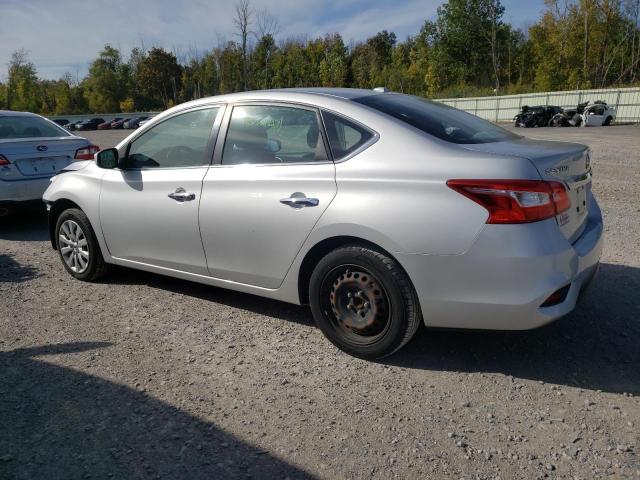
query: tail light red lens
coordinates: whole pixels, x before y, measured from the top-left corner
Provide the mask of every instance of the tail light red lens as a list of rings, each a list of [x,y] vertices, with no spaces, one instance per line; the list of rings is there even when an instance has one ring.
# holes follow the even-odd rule
[[[95,145],[91,145],[78,149],[75,153],[75,160],[91,160],[94,158],[94,154],[100,151],[99,147]]]
[[[0,166],[7,165],[11,164],[10,163],[8,159],[2,155],[0,153]]]
[[[556,216],[570,207],[570,200],[566,189],[563,184],[559,182],[530,180],[464,180],[447,180],[448,186],[479,204],[488,210],[489,216],[486,223],[493,224],[530,223]]]

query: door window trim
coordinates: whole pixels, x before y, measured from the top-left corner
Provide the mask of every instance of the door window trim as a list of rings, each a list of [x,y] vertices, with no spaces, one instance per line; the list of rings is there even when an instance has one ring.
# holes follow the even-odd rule
[[[319,165],[334,164],[333,159],[324,127],[319,107],[294,102],[276,101],[246,100],[248,101],[239,101],[228,104],[218,134],[211,167],[225,168],[240,167],[276,167],[310,165]],[[327,159],[322,161],[315,161],[276,163],[223,164],[222,159],[224,148],[232,114],[234,109],[240,106],[273,106],[297,108],[315,112],[319,130],[323,143]]]
[[[125,159],[128,158],[130,149],[133,142],[152,129],[168,120],[180,115],[193,112],[214,108],[219,108],[211,130],[205,151],[205,159],[209,159],[200,165],[186,166],[146,167],[125,168],[125,169],[116,168],[116,170],[127,171],[142,171],[175,170],[206,168],[212,165],[214,151],[220,131],[223,119],[226,115],[227,103],[211,103],[187,107],[176,111],[164,118],[159,122],[152,125],[152,128],[146,129],[138,133],[128,142],[125,152]]]

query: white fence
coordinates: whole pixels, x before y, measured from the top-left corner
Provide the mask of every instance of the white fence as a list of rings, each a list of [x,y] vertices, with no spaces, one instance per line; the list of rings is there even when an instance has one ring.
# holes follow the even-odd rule
[[[625,122],[640,123],[640,88],[623,88],[615,89],[579,90],[485,97],[438,99],[437,101],[471,113],[491,121],[498,122],[511,121],[524,105],[532,106],[539,105],[552,105],[567,108],[575,108],[577,104],[588,101],[603,100],[611,106],[617,107],[617,122]]]

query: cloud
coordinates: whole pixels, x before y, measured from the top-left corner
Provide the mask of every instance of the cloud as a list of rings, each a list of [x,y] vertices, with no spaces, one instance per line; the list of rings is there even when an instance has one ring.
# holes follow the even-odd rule
[[[220,39],[234,39],[234,1],[205,0],[0,0],[0,65],[7,63],[14,49],[23,48],[29,51],[31,60],[36,66],[41,77],[58,78],[66,72],[81,76],[86,74],[89,63],[107,42],[126,53],[134,46],[160,46],[183,54],[191,50],[208,50],[217,45]],[[395,32],[400,40],[417,32],[425,19],[434,17],[441,0],[409,0],[402,2],[391,2],[387,0],[328,0],[321,2],[314,0],[250,0],[254,10],[267,9],[279,19],[280,28],[279,38],[304,35],[313,37],[335,32],[341,33],[346,42],[362,40],[384,29]]]

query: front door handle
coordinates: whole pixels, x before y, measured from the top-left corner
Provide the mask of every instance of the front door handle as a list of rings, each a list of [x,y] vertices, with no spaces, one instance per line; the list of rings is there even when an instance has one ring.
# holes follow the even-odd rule
[[[168,194],[168,197],[177,201],[178,202],[183,202],[195,200],[196,196],[195,193],[192,193],[186,192],[183,188],[179,187],[181,188],[177,188],[175,192]]]
[[[296,208],[300,208],[308,206],[316,206],[319,204],[319,200],[316,198],[312,198],[306,197],[303,193],[299,192],[295,192],[289,197],[280,199],[280,203]]]

